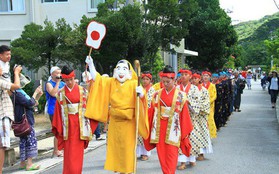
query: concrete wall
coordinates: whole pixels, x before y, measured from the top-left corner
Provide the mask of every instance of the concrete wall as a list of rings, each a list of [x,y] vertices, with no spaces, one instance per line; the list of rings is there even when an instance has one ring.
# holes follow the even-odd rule
[[[0,44],[7,44],[7,42],[9,46],[9,42],[14,39],[18,38],[21,34],[23,30],[25,25],[30,23],[30,0],[26,0],[25,3],[25,12],[21,13],[0,13]]]

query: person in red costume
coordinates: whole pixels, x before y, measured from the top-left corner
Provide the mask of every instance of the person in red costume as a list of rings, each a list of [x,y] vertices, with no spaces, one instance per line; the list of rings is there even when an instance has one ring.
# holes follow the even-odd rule
[[[148,107],[149,109],[151,104],[152,98],[155,92],[155,90],[152,85],[152,74],[148,71],[146,71],[141,74],[141,79],[142,85],[147,95]],[[137,151],[137,157],[140,157],[141,160],[144,161],[148,160],[151,155],[151,151],[147,151],[144,146],[143,139],[141,136],[138,136]]]
[[[159,75],[160,81],[156,83],[152,86],[155,90],[156,91],[162,88],[163,88],[164,84],[163,86],[162,79],[162,73],[164,72],[160,71],[158,75]]]
[[[61,73],[62,75],[62,79],[66,85],[58,92],[52,124],[52,131],[57,139],[58,141],[58,150],[64,149],[63,174],[81,174],[82,172],[84,149],[88,147],[89,142],[92,138],[92,133],[97,128],[98,122],[84,117],[86,105],[87,90],[75,83],[75,75],[74,70],[66,66],[64,66]]]
[[[156,147],[161,167],[164,174],[173,174],[175,173],[178,160],[178,151],[180,147],[182,151],[186,156],[190,156],[191,146],[189,139],[189,135],[193,128],[186,100],[186,94],[175,87],[175,74],[171,66],[167,65],[164,69],[162,75],[162,82],[164,85],[164,87],[156,92],[153,97],[152,103],[148,113],[151,118],[150,129],[150,134],[148,139],[144,141],[146,149],[149,150]]]

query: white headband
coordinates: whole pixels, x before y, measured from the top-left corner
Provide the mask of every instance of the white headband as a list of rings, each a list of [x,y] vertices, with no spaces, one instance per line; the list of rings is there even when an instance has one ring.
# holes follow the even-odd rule
[[[54,71],[59,70],[60,70],[60,68],[56,66],[55,66],[51,68],[50,73],[51,75]]]

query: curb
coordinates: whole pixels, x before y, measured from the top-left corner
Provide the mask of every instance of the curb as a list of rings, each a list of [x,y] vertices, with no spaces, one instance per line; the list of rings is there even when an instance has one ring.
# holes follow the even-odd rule
[[[279,125],[279,111],[276,109],[279,108],[279,106],[278,101],[275,108],[275,111],[278,123]]]
[[[48,158],[40,159],[37,162],[34,158],[35,163],[41,166],[42,167],[38,170],[32,171],[28,171],[15,169],[11,171],[7,170],[2,171],[5,173],[20,174],[39,174],[48,170],[59,165],[63,162],[63,158],[55,157],[56,158],[52,158],[46,157]],[[90,140],[88,147],[84,150],[84,154],[85,154],[94,150],[106,144],[106,140],[99,141],[93,140],[91,142]],[[52,149],[51,149],[43,154],[45,154],[45,155],[52,152]]]

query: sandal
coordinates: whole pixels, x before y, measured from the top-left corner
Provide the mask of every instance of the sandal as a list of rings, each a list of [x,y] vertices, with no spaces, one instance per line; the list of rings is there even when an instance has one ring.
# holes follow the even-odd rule
[[[22,170],[26,169],[26,165],[22,166],[21,166],[17,169]]]
[[[34,164],[32,164],[31,167],[27,168],[26,166],[26,171],[28,171],[39,170],[40,169],[40,165]]]
[[[192,167],[196,166],[196,162],[190,162],[190,166]]]
[[[105,138],[101,137],[96,138],[97,141],[105,140]]]
[[[147,161],[148,160],[148,156],[144,155],[141,157],[142,162],[143,161]]]
[[[179,170],[185,170],[187,168],[185,163],[182,164],[176,168]]]
[[[51,157],[51,158],[58,157],[63,157],[63,152],[59,151],[58,154],[54,154],[54,152]]]
[[[199,154],[197,158],[195,159],[198,161],[203,161],[205,159],[203,154]]]

